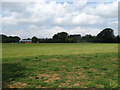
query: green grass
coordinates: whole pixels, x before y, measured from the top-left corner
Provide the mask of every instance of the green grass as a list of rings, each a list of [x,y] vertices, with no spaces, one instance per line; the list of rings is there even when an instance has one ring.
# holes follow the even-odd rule
[[[87,54],[102,53],[109,53],[118,52],[118,45],[116,44],[101,44],[85,43],[80,43],[82,44],[76,43],[55,43],[51,44],[53,43],[47,44],[43,43],[37,44],[21,44],[18,43],[14,44],[3,44],[3,57],[22,57],[29,56],[44,55],[65,55],[80,54]]]
[[[41,43],[39,44],[3,44],[3,87],[12,88],[117,88],[118,86],[118,44],[99,44],[87,43],[83,44],[77,43],[56,43],[50,44],[46,43],[46,44]]]

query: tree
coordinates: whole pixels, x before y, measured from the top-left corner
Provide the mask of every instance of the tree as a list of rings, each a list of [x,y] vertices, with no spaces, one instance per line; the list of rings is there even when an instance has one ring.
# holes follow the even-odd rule
[[[81,35],[79,34],[72,34],[74,35],[69,35],[67,38],[67,40],[71,43],[76,43],[80,42],[81,38]]]
[[[9,36],[9,37],[5,35],[1,34],[3,35],[0,35],[1,38],[2,36],[2,43],[14,43],[19,42],[20,38],[21,37],[15,36]]]
[[[32,40],[29,38],[25,39],[28,40]]]
[[[68,34],[67,32],[62,32],[55,34],[53,37],[53,38],[56,42],[56,40],[59,42],[66,42],[66,41]]]
[[[120,43],[120,35],[117,35],[116,40],[117,43]]]
[[[33,36],[32,38],[32,42],[35,43],[39,41],[39,39],[37,37]]]
[[[85,41],[83,42],[96,42],[96,37],[91,35],[92,34],[86,34],[86,35],[81,38]]]
[[[14,37],[10,36],[9,35],[8,39],[11,44],[11,42],[14,43],[19,42],[20,38],[17,36],[12,36]]]
[[[104,30],[100,32],[97,36],[97,41],[103,43],[111,43],[115,42],[114,30],[110,28],[105,28]]]
[[[2,43],[6,43],[7,41],[8,36],[7,38],[7,36],[2,34],[1,36],[0,34],[0,40],[1,38],[0,43],[2,40]]]

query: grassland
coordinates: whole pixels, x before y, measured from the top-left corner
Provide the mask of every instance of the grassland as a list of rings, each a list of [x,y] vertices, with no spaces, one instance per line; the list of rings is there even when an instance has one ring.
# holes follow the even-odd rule
[[[34,44],[21,44],[15,43],[17,44],[3,44],[3,48],[2,46],[3,52],[3,87],[6,88],[95,88],[117,88],[118,86],[118,44],[103,44],[83,43],[56,43],[50,44],[46,43]]]

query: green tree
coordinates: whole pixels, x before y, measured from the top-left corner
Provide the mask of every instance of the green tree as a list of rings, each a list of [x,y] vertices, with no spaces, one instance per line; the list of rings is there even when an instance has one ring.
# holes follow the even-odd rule
[[[1,38],[0,42],[5,43],[7,42],[7,38],[9,38],[7,36],[2,34],[1,36],[0,34],[0,40]]]
[[[117,43],[120,43],[120,35],[117,35],[116,40]]]
[[[91,35],[92,34],[87,34],[81,38],[86,42],[95,42],[96,41],[96,37]]]
[[[19,42],[20,38],[21,37],[15,36],[9,36],[9,37],[5,35],[1,34],[3,35],[0,35],[0,36],[2,39],[2,43],[14,43]]]
[[[67,38],[70,43],[76,43],[81,42],[81,35],[79,34],[75,34],[73,35],[69,35],[68,38]]]
[[[39,41],[39,39],[37,37],[33,36],[32,38],[32,42],[35,43]]]
[[[68,34],[67,32],[61,32],[59,33],[58,33],[53,36],[53,40],[57,41],[56,40],[58,41],[56,42],[66,42]]]
[[[19,42],[20,38],[17,36],[9,36],[8,39],[10,43],[15,43]]]
[[[103,43],[111,43],[115,42],[114,30],[110,28],[105,28],[104,30],[100,32],[97,36],[97,41]]]

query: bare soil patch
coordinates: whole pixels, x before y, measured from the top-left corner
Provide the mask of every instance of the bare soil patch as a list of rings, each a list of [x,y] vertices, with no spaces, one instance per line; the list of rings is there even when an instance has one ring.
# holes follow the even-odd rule
[[[4,88],[22,88],[26,86],[27,86],[27,84],[22,82],[15,82],[11,85],[7,83],[6,84]]]
[[[48,62],[53,61],[64,61],[56,58],[55,58],[48,60],[43,60]]]
[[[43,82],[53,82],[53,81],[61,79],[59,76],[58,78],[59,74],[52,73],[50,74],[40,74],[37,76],[42,77],[46,80]]]

